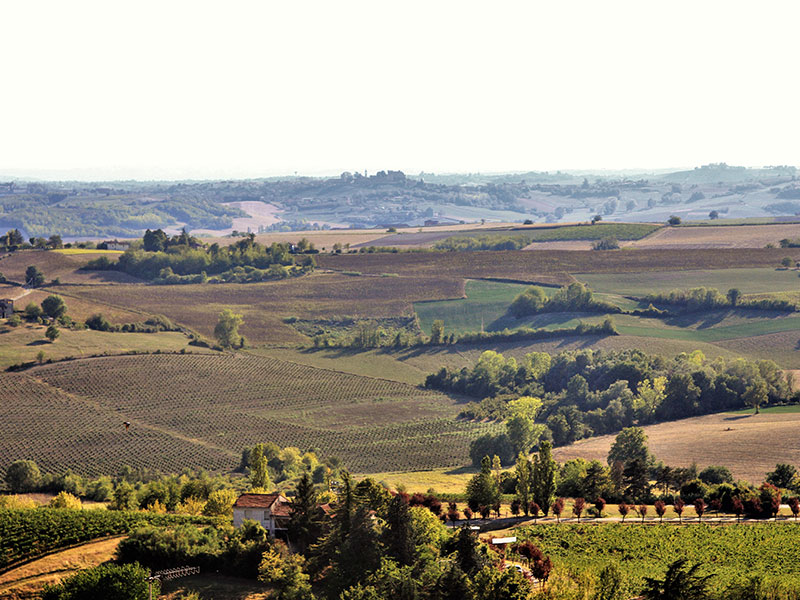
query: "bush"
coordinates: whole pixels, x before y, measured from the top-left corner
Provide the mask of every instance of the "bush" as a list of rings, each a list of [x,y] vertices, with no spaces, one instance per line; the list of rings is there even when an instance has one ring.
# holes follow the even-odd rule
[[[51,500],[48,505],[51,508],[55,508],[76,510],[80,510],[82,506],[80,499],[65,491],[62,491]]]
[[[618,240],[614,238],[609,237],[598,240],[592,243],[592,250],[608,250],[619,249],[620,247]]]
[[[44,588],[41,596],[42,600],[80,600],[92,598],[107,600],[143,600],[148,597],[150,572],[146,569],[137,564],[122,565],[104,564],[99,566],[79,571],[75,574],[56,585],[49,585]],[[156,595],[160,590],[159,581],[152,581],[153,591]]]

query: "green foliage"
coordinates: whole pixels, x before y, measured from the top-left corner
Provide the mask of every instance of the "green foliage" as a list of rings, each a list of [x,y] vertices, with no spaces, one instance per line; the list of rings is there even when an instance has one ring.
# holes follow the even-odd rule
[[[11,463],[6,471],[5,480],[8,489],[13,493],[18,493],[32,491],[37,487],[41,478],[41,473],[37,464],[31,460],[18,460]]]
[[[596,241],[592,243],[592,250],[610,250],[619,249],[620,247],[619,243],[617,239],[612,237],[608,237]]]
[[[43,553],[105,536],[127,533],[144,524],[150,524],[157,527],[182,523],[189,524],[206,524],[217,523],[214,519],[176,515],[164,515],[142,512],[92,510],[69,510],[44,508],[17,510],[0,509],[0,569],[20,560],[33,558]]]
[[[284,548],[271,548],[264,553],[259,569],[259,580],[275,587],[276,592],[274,596],[277,600],[313,600],[314,596],[311,592],[310,578],[303,570],[304,560],[302,556],[297,554],[291,554]]]
[[[232,517],[233,513],[233,506],[239,494],[235,490],[229,489],[214,490],[209,496],[203,511],[204,515],[217,517]]]
[[[638,459],[646,465],[654,462],[647,445],[647,436],[641,427],[629,427],[622,430],[616,437],[609,451],[607,459],[608,464],[610,465],[616,462],[627,463]]]
[[[481,507],[492,507],[496,502],[500,501],[500,492],[496,479],[492,476],[488,456],[484,458],[481,471],[472,477],[469,481],[466,487],[466,493],[468,506],[473,512],[477,512]]]
[[[219,318],[214,330],[214,334],[220,345],[224,348],[234,347],[240,344],[241,338],[238,329],[243,323],[243,318],[241,314],[238,314],[229,309],[225,309],[219,314]]]
[[[700,568],[699,564],[690,565],[686,559],[679,559],[668,566],[664,579],[652,578],[645,578],[645,585],[642,595],[645,600],[706,600],[708,596],[708,585],[712,575],[705,575],[701,576],[698,572]]]
[[[27,320],[32,321],[38,320],[43,314],[40,306],[33,302],[31,302],[25,306],[24,314]]]
[[[584,283],[575,282],[561,289],[548,300],[541,288],[532,286],[515,298],[509,308],[512,314],[518,318],[544,312],[586,312],[617,313],[622,311],[617,306],[594,299],[591,291]]]
[[[47,328],[45,334],[46,338],[52,343],[60,336],[60,331],[55,323],[51,323]]]
[[[41,600],[85,600],[91,598],[107,600],[146,600],[149,596],[149,588],[148,583],[149,571],[137,564],[124,565],[104,564],[89,569],[81,570],[58,584],[46,586],[42,593]],[[153,581],[153,593],[158,595],[160,587],[158,581]]]
[[[33,265],[27,267],[25,274],[25,284],[30,287],[39,287],[45,284],[45,277],[41,270],[37,267]]]
[[[62,491],[53,498],[51,500],[48,505],[50,508],[79,510],[83,507],[80,499],[65,491]]]
[[[251,488],[268,489],[272,486],[269,476],[267,459],[264,455],[264,448],[263,444],[257,444],[250,453],[249,457],[250,479]]]
[[[66,313],[67,307],[63,299],[57,295],[50,295],[41,302],[42,313],[53,319],[57,319]]]
[[[793,312],[797,310],[797,306],[792,302],[785,300],[769,298],[742,300],[740,290],[731,287],[725,296],[718,290],[714,288],[698,287],[689,289],[676,289],[666,292],[649,294],[643,299],[647,302],[658,304],[667,304],[681,307],[685,312],[693,312],[734,307],[761,310]]]

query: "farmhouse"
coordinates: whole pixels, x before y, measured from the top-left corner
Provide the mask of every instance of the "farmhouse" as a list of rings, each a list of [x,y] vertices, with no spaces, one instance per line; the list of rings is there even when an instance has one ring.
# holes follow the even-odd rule
[[[14,304],[13,300],[9,299],[0,299],[0,318],[8,319],[13,315],[14,311]]]
[[[291,504],[288,499],[279,493],[265,494],[246,493],[241,495],[233,506],[233,523],[234,527],[240,527],[245,519],[253,520],[259,523],[275,538],[276,533],[285,534],[291,512]]]
[[[130,247],[130,242],[126,241],[111,240],[109,241],[105,241],[103,242],[108,250],[114,250],[127,251]]]

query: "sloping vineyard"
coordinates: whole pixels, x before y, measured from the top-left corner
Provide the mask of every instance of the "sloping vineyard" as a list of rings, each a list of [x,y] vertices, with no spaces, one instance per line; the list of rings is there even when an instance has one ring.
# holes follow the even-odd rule
[[[405,384],[310,367],[273,359],[243,355],[146,355],[97,358],[46,365],[22,373],[4,374],[0,394],[0,472],[15,458],[35,459],[46,471],[61,471],[67,468],[90,475],[113,472],[124,464],[175,472],[184,468],[229,469],[236,467],[243,447],[267,441],[304,448],[317,447],[327,456],[338,456],[353,472],[369,472],[443,467],[465,464],[471,439],[497,426],[456,421],[460,409],[453,398]]]

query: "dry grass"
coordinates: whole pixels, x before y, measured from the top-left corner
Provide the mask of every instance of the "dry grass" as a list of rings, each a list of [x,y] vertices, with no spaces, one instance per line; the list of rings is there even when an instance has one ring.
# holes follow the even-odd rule
[[[763,412],[759,415],[723,413],[646,426],[650,449],[658,459],[669,465],[686,467],[695,461],[700,469],[709,465],[726,465],[735,477],[751,481],[756,484],[762,482],[766,473],[774,469],[777,463],[800,464],[800,448],[797,443],[797,429],[800,424],[800,412]],[[558,448],[554,451],[554,458],[560,462],[579,457],[605,461],[615,436],[607,435],[579,441],[569,446]]]
[[[118,536],[113,538],[89,543],[77,547],[52,554],[18,567],[0,575],[0,597],[9,600],[18,600],[36,598],[45,584],[57,583],[81,569],[91,568],[111,559],[124,536]]]
[[[195,592],[203,599],[226,600],[264,600],[275,597],[268,591],[270,587],[249,579],[243,579],[218,575],[199,575],[162,583],[161,600],[180,600],[190,593]]]
[[[648,249],[673,249],[677,248],[692,249],[727,248],[763,248],[770,243],[777,245],[780,240],[785,238],[794,239],[800,237],[800,224],[775,224],[769,225],[683,227],[671,227],[663,228],[640,240],[627,242],[623,242],[621,246]]]
[[[455,278],[361,277],[327,273],[316,273],[303,277],[267,283],[203,285],[74,287],[69,292],[78,296],[149,313],[162,314],[210,338],[220,312],[227,307],[244,315],[244,325],[240,331],[252,343],[289,344],[294,345],[308,343],[308,339],[282,320],[292,316],[305,319],[330,318],[336,316],[389,317],[412,314],[414,301],[422,299],[443,299],[463,296],[463,281]]]
[[[99,284],[122,283],[138,283],[142,281],[125,273],[113,271],[81,271],[80,267],[84,265],[90,260],[103,256],[108,256],[107,252],[68,254],[57,251],[42,251],[26,250],[0,256],[0,270],[7,279],[19,283],[23,283],[25,279],[25,272],[28,266],[35,265],[42,271],[47,281],[58,279],[64,284]]]

